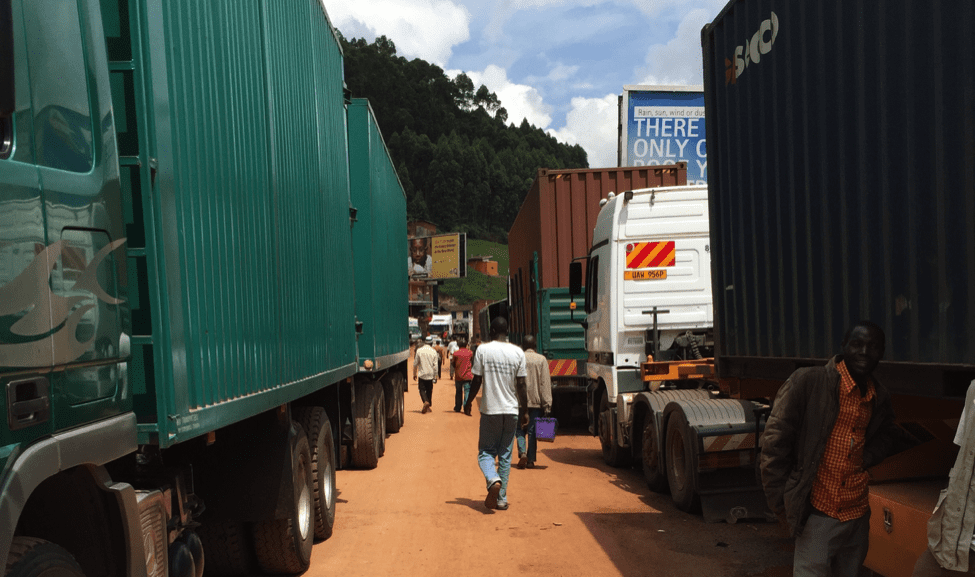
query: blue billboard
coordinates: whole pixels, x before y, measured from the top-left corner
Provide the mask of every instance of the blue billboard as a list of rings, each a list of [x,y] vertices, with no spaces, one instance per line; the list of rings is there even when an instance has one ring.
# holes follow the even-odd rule
[[[703,86],[625,86],[620,105],[620,120],[621,130],[619,152],[619,166],[644,166],[686,162],[688,184],[707,184],[707,167]]]

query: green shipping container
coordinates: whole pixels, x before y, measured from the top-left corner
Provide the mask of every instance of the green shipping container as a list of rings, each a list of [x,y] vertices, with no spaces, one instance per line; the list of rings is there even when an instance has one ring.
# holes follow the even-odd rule
[[[363,371],[377,371],[387,369],[407,359],[409,355],[408,320],[408,291],[406,209],[406,197],[367,99],[353,99],[348,108],[349,152],[351,195],[356,221],[353,227],[353,251],[355,255],[356,319],[363,325],[358,340],[359,366]]]
[[[131,309],[132,360],[129,366],[141,441],[165,447],[254,415],[354,375],[356,364],[352,247],[342,55],[336,35],[318,0],[287,2],[220,0],[201,2],[162,2],[102,0],[122,169],[123,206],[127,222],[128,298]]]

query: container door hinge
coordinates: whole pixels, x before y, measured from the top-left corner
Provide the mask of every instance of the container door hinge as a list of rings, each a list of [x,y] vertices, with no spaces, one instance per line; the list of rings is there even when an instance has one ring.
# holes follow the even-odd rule
[[[349,212],[351,222],[353,223],[357,222],[357,209],[354,207],[350,207]]]

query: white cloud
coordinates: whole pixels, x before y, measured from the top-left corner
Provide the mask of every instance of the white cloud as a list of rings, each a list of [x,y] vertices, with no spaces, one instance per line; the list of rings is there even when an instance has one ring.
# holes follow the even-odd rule
[[[560,129],[547,131],[560,141],[570,144],[578,144],[586,150],[590,166],[595,168],[616,166],[618,142],[617,130],[618,120],[618,96],[613,93],[601,98],[572,98],[571,103],[572,108],[566,117],[566,126]]]
[[[714,18],[714,14],[707,9],[697,9],[688,13],[678,26],[675,35],[665,44],[655,44],[649,48],[645,61],[645,66],[640,67],[635,71],[637,77],[643,77],[639,84],[652,85],[698,85],[703,83],[703,71],[700,29]]]
[[[346,37],[364,37],[371,40],[383,34],[393,41],[399,54],[408,58],[417,57],[443,67],[449,61],[453,47],[470,39],[471,15],[467,9],[449,0],[413,0],[406,2],[399,0],[375,0],[351,2],[347,0],[322,0],[334,26],[343,32]]]
[[[501,103],[508,113],[508,122],[519,125],[523,119],[527,119],[529,123],[541,128],[547,128],[552,122],[551,114],[553,107],[544,103],[541,95],[538,90],[528,85],[512,83],[508,78],[505,70],[495,65],[490,65],[482,72],[466,72],[477,88],[482,84],[497,95]],[[460,71],[447,71],[448,76],[455,77]]]

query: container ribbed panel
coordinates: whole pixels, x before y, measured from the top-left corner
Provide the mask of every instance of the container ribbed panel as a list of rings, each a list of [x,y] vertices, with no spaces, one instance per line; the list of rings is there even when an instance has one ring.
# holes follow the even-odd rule
[[[719,356],[825,358],[838,351],[844,330],[860,318],[872,319],[887,332],[886,361],[975,366],[975,64],[975,7],[969,2],[884,2],[824,0],[802,2],[764,0],[731,2],[703,34],[713,270]],[[736,48],[744,66],[735,75]],[[761,31],[755,51],[746,46]]]
[[[166,69],[172,139],[172,155],[171,182],[164,178],[161,195],[173,195],[175,212],[161,218],[176,221],[176,246],[166,246],[167,262],[181,277],[182,295],[169,295],[170,302],[181,300],[181,308],[173,306],[173,328],[183,328],[175,341],[185,340],[186,408],[177,403],[177,412],[208,406],[308,379],[355,362],[351,239],[341,51],[319,3],[312,0],[277,2],[210,0],[203,2],[164,2],[162,8],[168,64]],[[172,351],[178,367],[182,352]]]
[[[356,296],[356,316],[363,324],[363,334],[359,339],[359,357],[364,360],[406,352],[409,347],[406,330],[408,319],[408,282],[407,261],[406,198],[368,101],[355,98],[349,107],[350,178],[353,204],[358,210],[354,233]]]

